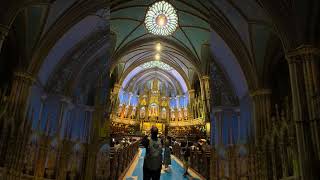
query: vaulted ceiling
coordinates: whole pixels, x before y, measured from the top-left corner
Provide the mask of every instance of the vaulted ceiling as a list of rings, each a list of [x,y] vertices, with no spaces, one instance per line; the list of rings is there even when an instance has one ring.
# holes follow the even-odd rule
[[[258,79],[260,75],[263,76],[266,57],[267,47],[270,46],[270,38],[274,36],[271,23],[266,14],[258,4],[252,0],[237,1],[233,0],[203,0],[195,1],[173,0],[167,0],[176,8],[179,20],[179,24],[177,29],[171,36],[156,36],[148,32],[144,23],[145,15],[149,8],[156,0],[147,1],[133,0],[126,1],[122,0],[111,0],[111,32],[113,35],[113,54],[112,59],[118,67],[119,72],[124,72],[132,69],[147,61],[153,60],[156,53],[154,49],[156,43],[161,42],[165,47],[161,55],[163,61],[177,69],[180,74],[187,77],[191,84],[196,77],[207,74],[210,61],[216,61],[215,64],[221,66],[225,74],[230,81],[238,96],[243,96],[248,90],[248,86],[246,83],[248,76],[253,77],[252,84],[256,83],[254,79]],[[227,28],[232,32],[226,32],[223,28]],[[240,55],[235,53],[235,51],[242,51]],[[211,21],[215,18],[215,22]],[[238,50],[240,46],[242,50]],[[243,67],[250,69],[249,71]]]
[[[265,74],[267,75],[266,66],[271,57],[266,52],[272,52],[272,46],[279,48],[280,41],[275,35],[272,22],[258,2],[254,0],[200,0],[196,1],[174,0],[168,0],[177,10],[179,21],[179,26],[172,36],[165,37],[153,36],[147,32],[143,22],[147,9],[156,0],[111,0],[109,4],[104,1],[71,0],[67,2],[63,0],[55,0],[49,6],[35,3],[31,6],[24,9],[16,16],[13,26],[19,36],[17,41],[23,49],[18,52],[26,52],[25,58],[32,62],[29,68],[30,72],[38,74],[39,83],[48,88],[46,89],[61,88],[55,86],[60,79],[70,78],[62,88],[64,92],[72,92],[72,87],[87,86],[81,80],[85,77],[91,82],[97,78],[98,71],[95,67],[106,67],[106,61],[113,65],[117,64],[118,74],[124,74],[145,62],[152,60],[155,54],[154,49],[155,43],[161,42],[164,47],[161,60],[173,67],[184,77],[191,81],[200,74],[207,74],[206,69],[210,60],[214,60],[223,72],[238,96],[241,97],[248,92],[249,87],[256,88]],[[125,77],[118,77],[119,81]]]
[[[206,5],[199,1],[192,1],[188,2],[184,1],[170,1],[177,11],[178,17],[178,27],[172,35],[168,36],[157,36],[150,33],[147,30],[144,23],[147,10],[155,1],[140,1],[136,0],[130,1],[119,1],[115,0],[111,2],[111,31],[114,37],[114,43],[113,60],[117,62],[119,70],[119,66],[123,72],[136,67],[148,61],[153,61],[156,53],[155,49],[156,43],[161,43],[162,47],[161,56],[161,61],[165,62],[176,69],[187,81],[191,81],[200,73],[202,61],[205,61],[203,57],[203,46],[208,45],[210,40],[210,34],[211,30],[206,17],[208,12]]]
[[[123,1],[121,2],[116,0],[111,2],[111,30],[116,36],[116,40],[114,49],[115,55],[124,48],[128,47],[136,41],[143,40],[148,41],[154,41],[157,39],[166,41],[176,45],[176,49],[180,48],[193,56],[185,57],[188,59],[196,63],[201,62],[201,46],[206,43],[209,43],[210,35],[210,27],[207,20],[208,8],[207,10],[206,5],[201,3],[201,1],[192,1],[188,2],[184,1],[174,1],[173,6],[177,9],[179,21],[178,29],[174,33],[172,36],[162,37],[155,37],[146,30],[144,23],[146,13],[148,9],[155,1]]]

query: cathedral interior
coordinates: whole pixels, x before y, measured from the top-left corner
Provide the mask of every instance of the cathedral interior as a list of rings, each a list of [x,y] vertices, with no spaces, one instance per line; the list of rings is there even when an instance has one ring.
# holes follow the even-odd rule
[[[183,142],[206,142],[207,148],[200,150],[191,150],[190,168],[194,175],[191,179],[230,180],[320,180],[320,1],[315,0],[81,0],[5,0],[0,3],[0,180],[89,180],[142,179],[139,167],[141,152],[141,138],[150,134],[150,128],[156,126],[161,137],[173,138],[172,151],[172,173],[161,173],[161,179],[183,179],[182,175],[178,177],[182,159],[181,151]]]

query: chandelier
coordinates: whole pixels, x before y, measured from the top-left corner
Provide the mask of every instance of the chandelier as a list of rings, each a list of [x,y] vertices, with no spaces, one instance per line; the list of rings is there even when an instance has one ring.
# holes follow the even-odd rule
[[[172,5],[165,1],[161,1],[154,3],[148,10],[146,14],[145,23],[147,30],[151,33],[155,35],[167,36],[172,34],[176,29],[178,25],[178,17],[175,9]]]

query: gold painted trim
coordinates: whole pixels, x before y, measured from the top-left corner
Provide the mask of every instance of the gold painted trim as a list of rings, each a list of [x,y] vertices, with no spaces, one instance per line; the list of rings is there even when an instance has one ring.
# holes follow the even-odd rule
[[[273,92],[269,89],[259,89],[255,91],[254,91],[251,93],[250,94],[251,98],[252,97],[263,95],[269,95]]]
[[[36,81],[35,79],[31,74],[23,72],[16,72],[14,73],[15,77],[21,78],[25,80],[29,81],[33,83]]]
[[[10,29],[11,28],[5,25],[0,24],[0,40],[4,40],[7,35],[8,35]]]
[[[302,45],[294,49],[293,49],[287,52],[286,57],[287,61],[290,63],[294,63],[305,60],[305,58],[298,58],[296,57],[303,56],[320,56],[320,49],[318,48],[316,48],[311,45]]]

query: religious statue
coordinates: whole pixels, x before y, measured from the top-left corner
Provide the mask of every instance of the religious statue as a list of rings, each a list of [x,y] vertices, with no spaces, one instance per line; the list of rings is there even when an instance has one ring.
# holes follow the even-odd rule
[[[124,109],[124,118],[127,118],[128,117],[129,107],[130,106],[126,106]]]
[[[142,107],[140,110],[140,118],[144,119],[145,117],[145,107]]]
[[[181,109],[179,109],[178,112],[178,119],[181,120],[183,119],[183,112],[182,114]]]
[[[133,107],[131,113],[130,118],[133,119],[135,118],[136,112],[136,107]]]
[[[171,114],[171,121],[174,121],[175,119],[175,113],[172,109]]]
[[[161,115],[161,119],[166,119],[166,109],[164,108],[162,108]]]

